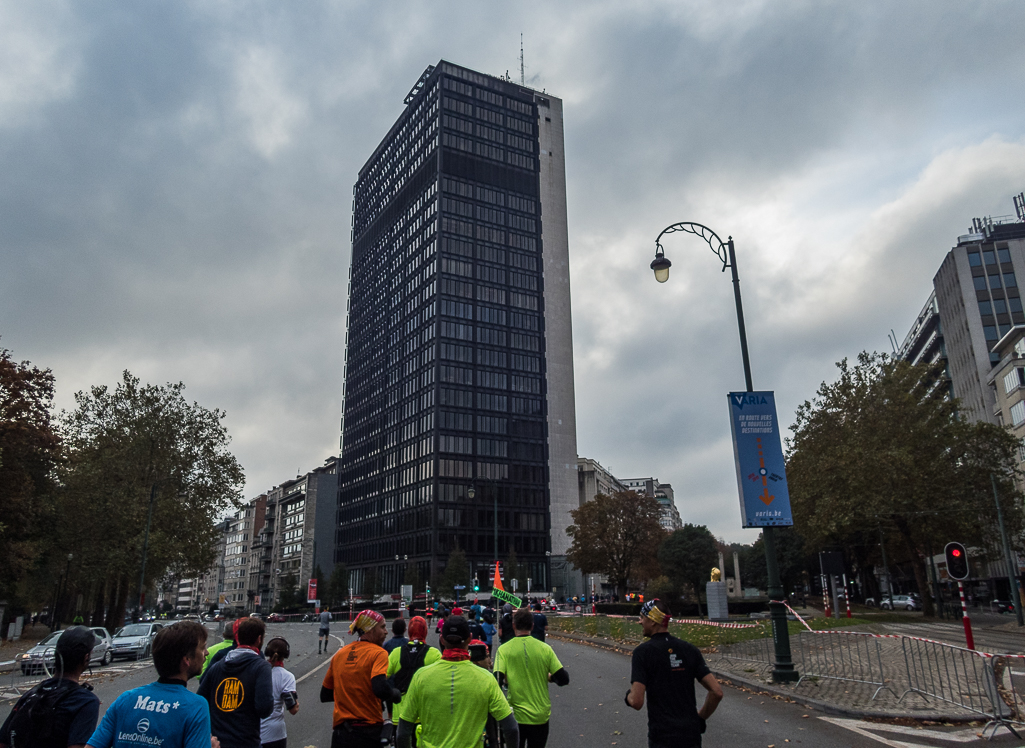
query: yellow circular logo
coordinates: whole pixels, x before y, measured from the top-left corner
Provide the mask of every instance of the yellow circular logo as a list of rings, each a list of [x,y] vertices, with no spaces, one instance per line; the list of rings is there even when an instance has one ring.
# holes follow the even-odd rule
[[[218,686],[215,692],[214,702],[218,709],[224,712],[231,712],[238,708],[244,699],[244,689],[240,680],[236,678],[225,678]]]

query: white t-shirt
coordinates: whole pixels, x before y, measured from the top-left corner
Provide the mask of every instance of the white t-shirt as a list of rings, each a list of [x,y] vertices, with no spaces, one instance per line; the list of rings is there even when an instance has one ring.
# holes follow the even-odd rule
[[[274,666],[272,670],[272,685],[274,696],[274,709],[270,716],[261,720],[261,743],[267,743],[284,739],[288,736],[285,722],[285,709],[282,694],[291,691],[296,691],[296,678],[283,667]]]

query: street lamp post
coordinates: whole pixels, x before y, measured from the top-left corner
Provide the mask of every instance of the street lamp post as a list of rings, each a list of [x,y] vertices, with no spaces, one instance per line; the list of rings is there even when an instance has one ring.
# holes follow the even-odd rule
[[[671,263],[665,256],[660,240],[666,234],[680,232],[693,234],[704,239],[723,264],[722,271],[731,270],[746,387],[749,393],[754,390],[748,349],[739,278],[732,236],[724,243],[713,230],[703,225],[691,222],[679,222],[671,225],[662,231],[656,239],[656,255],[650,265],[658,282],[667,283]],[[773,679],[778,682],[792,682],[798,680],[798,674],[793,665],[785,607],[782,602],[770,602],[770,609],[775,649],[775,665],[773,671]],[[770,601],[781,601],[784,594],[780,577],[773,526],[762,527],[768,575],[768,593]]]

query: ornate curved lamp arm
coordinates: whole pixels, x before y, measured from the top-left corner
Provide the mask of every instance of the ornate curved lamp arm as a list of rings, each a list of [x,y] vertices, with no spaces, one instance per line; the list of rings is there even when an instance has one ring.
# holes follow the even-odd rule
[[[677,232],[691,233],[705,240],[713,251],[723,263],[722,272],[731,266],[726,243],[722,241],[714,231],[704,225],[692,222],[679,222],[671,225],[662,231],[656,239],[656,256],[664,253],[660,240],[664,235]],[[729,237],[727,241],[731,241],[733,237]]]

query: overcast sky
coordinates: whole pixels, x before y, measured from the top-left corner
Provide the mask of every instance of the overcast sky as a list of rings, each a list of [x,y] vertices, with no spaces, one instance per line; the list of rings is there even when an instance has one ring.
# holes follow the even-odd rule
[[[353,185],[359,169],[401,112],[403,98],[426,66],[443,58],[487,73],[518,75],[520,32],[524,35],[527,83],[564,99],[579,452],[624,477],[654,476],[674,485],[681,516],[733,541],[751,542],[758,533],[741,529],[725,394],[744,387],[730,279],[701,240],[676,234],[664,244],[674,264],[669,284],[657,285],[648,268],[658,231],[676,221],[699,221],[736,240],[756,389],[773,389],[785,424],[845,355],[887,349],[890,328],[902,340],[931,289],[932,276],[973,216],[1013,214],[1012,196],[1025,188],[1025,2],[596,2],[172,2],[121,3],[0,0],[0,346],[56,373],[59,407],[72,407],[74,392],[94,384],[114,384],[124,368],[150,382],[183,381],[191,400],[224,410],[249,497],[317,466],[338,448]]]

